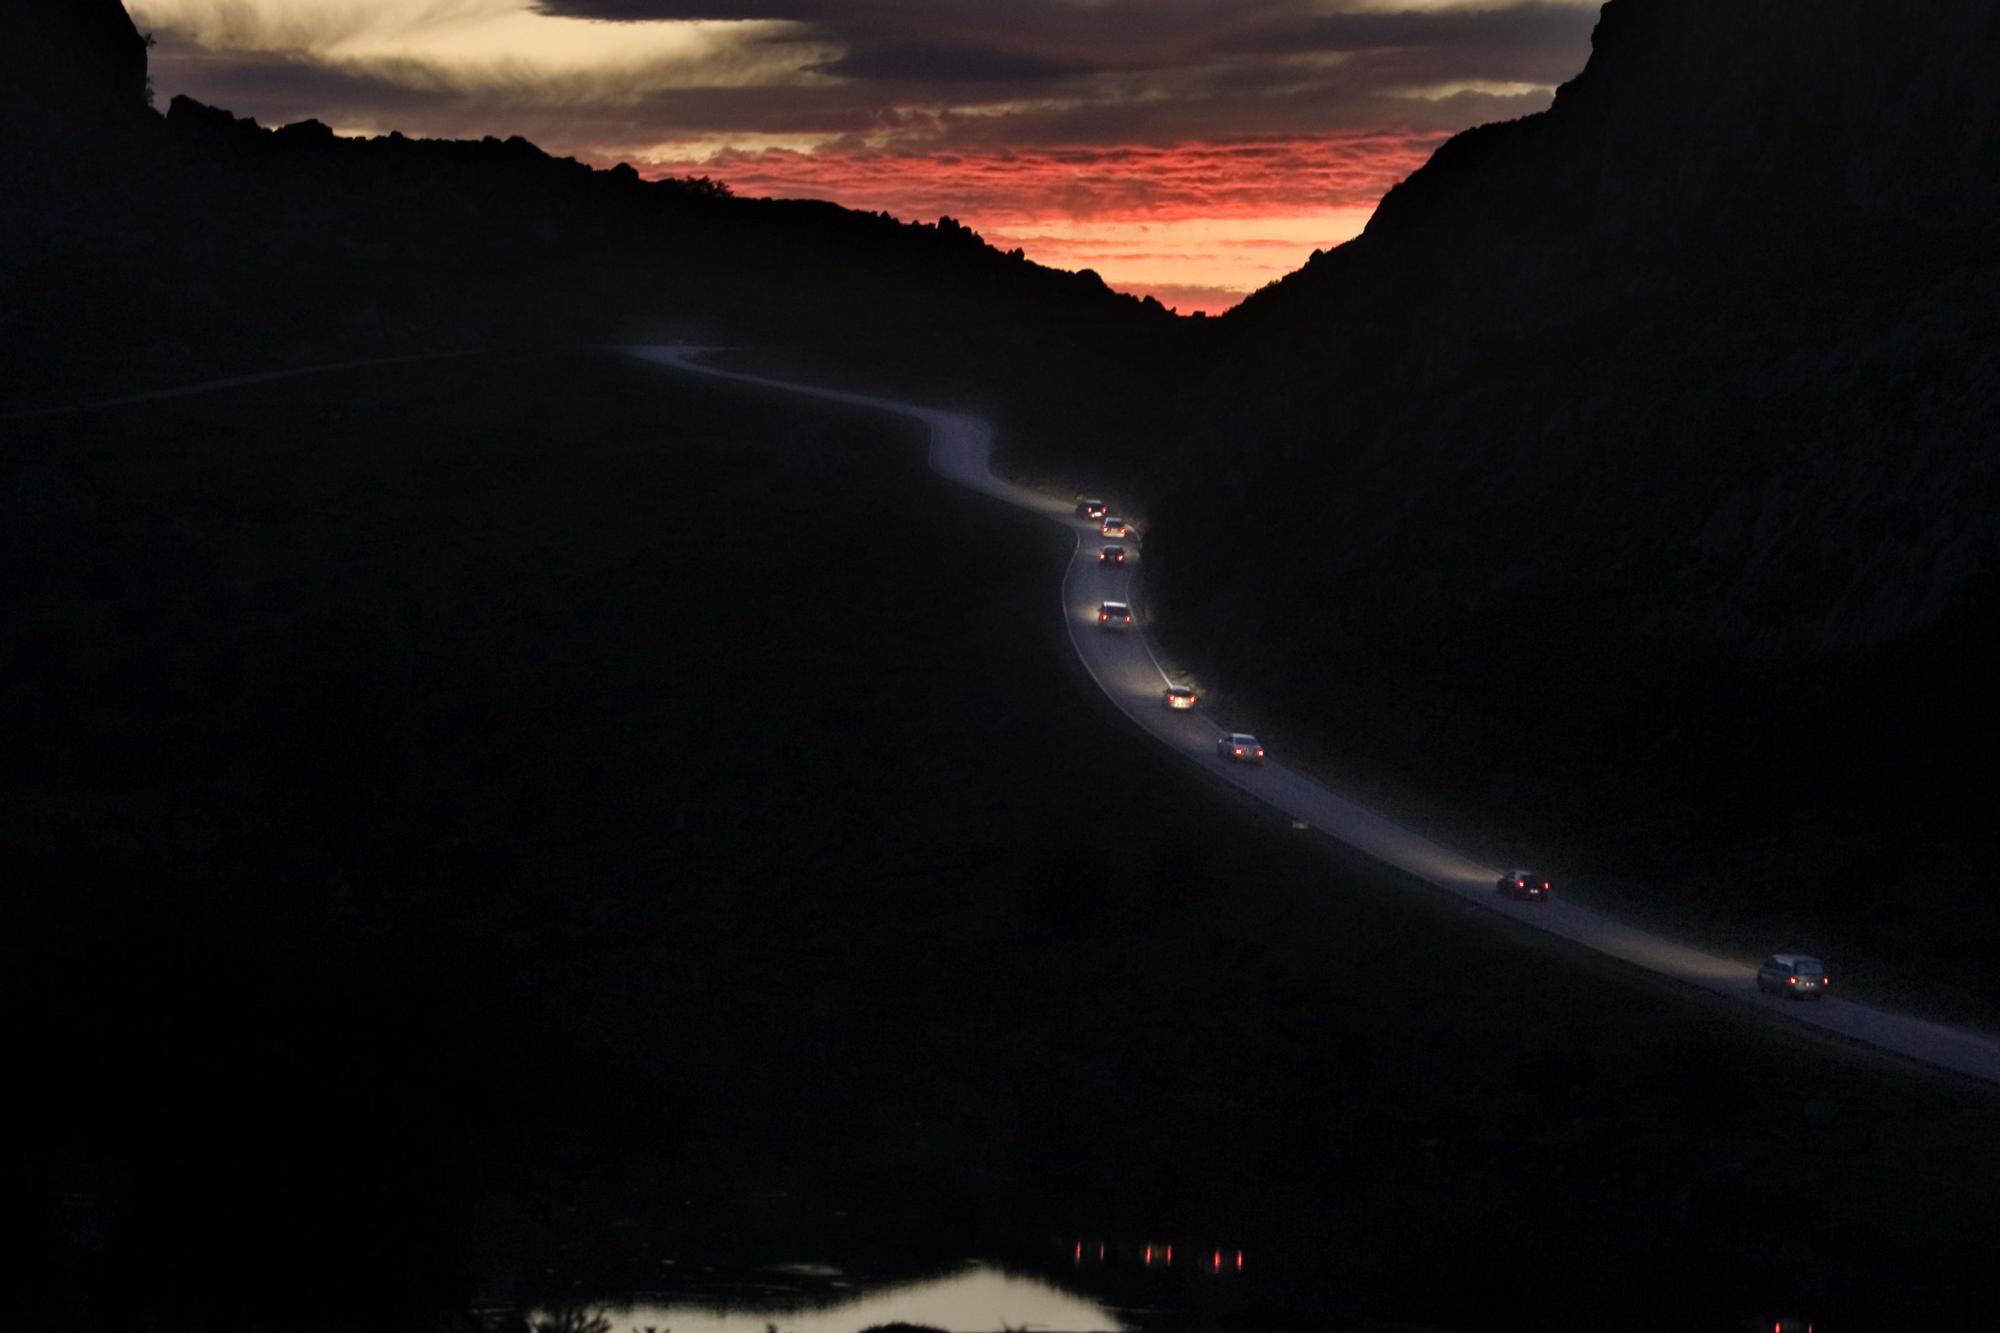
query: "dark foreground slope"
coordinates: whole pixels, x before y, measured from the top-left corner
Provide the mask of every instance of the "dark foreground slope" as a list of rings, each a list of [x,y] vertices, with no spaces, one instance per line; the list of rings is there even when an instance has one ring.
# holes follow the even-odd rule
[[[950,219],[919,225],[805,201],[739,200],[709,181],[644,181],[629,166],[603,172],[545,154],[526,141],[343,140],[311,120],[274,131],[178,96],[162,116],[150,109],[142,41],[116,0],[29,0],[0,25],[0,77],[7,87],[0,151],[0,405],[39,405],[87,394],[291,363],[442,348],[600,341],[669,335],[699,340],[899,340],[975,359],[1069,359],[1106,338],[1139,337],[1170,322],[1160,307],[1111,293],[1094,275],[1059,272],[995,250]]]
[[[1987,1092],[1828,1052],[1418,893],[1250,808],[1127,727],[1077,669],[1054,596],[1068,535],[936,480],[909,425],[585,356],[383,368],[34,423],[0,444],[0,559],[22,582],[0,690],[0,998],[19,1113],[0,1152],[9,1324],[39,1330],[437,1329],[475,1305],[649,1291],[673,1267],[811,1260],[861,1270],[977,1254],[1040,1257],[1051,1234],[1243,1247],[1242,1280],[1122,1294],[1190,1327],[1735,1330],[1798,1314],[1833,1328],[1975,1328],[1992,1307],[2000,1167]]]
[[[1178,648],[1353,767],[1432,794],[1492,832],[1494,855],[1555,860],[1582,880],[1637,879],[1626,902],[1713,923],[1744,949],[1798,942],[1830,952],[1856,976],[1886,962],[1957,1002],[2000,1013],[2000,983],[1982,958],[2000,920],[1984,879],[1993,859],[1995,612],[2000,398],[2000,6],[1975,2],[1615,0],[1605,8],[1589,65],[1545,114],[1460,135],[1386,199],[1366,234],[1259,294],[1223,322],[1231,347],[1198,396],[1187,464],[1168,480],[1149,547],[1155,601]]]

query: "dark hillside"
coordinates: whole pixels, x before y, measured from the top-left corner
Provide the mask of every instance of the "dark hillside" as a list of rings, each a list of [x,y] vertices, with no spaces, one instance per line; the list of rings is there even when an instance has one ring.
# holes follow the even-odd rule
[[[0,404],[30,405],[270,366],[440,348],[602,341],[669,334],[722,340],[919,338],[983,361],[1064,361],[1098,340],[1139,338],[1170,321],[1160,307],[1110,292],[1094,274],[1055,271],[995,250],[951,219],[916,225],[819,203],[736,199],[708,180],[646,182],[627,166],[599,172],[522,141],[343,140],[313,120],[273,130],[178,96],[163,116],[148,109],[143,42],[115,0],[30,0],[16,15],[27,44],[1,32],[11,90],[0,139],[0,320],[9,354],[0,373]]]
[[[1673,890],[1663,911],[1716,921],[1744,948],[1805,938],[1855,967],[1926,973],[1958,1002],[2000,1012],[2000,994],[1968,964],[2000,921],[1968,869],[1990,863],[1995,636],[2000,343],[2000,5],[1615,0],[1605,8],[1589,66],[1542,115],[1461,135],[1386,200],[1365,235],[1261,293],[1223,322],[1230,350],[1196,392],[1184,464],[1166,483],[1153,530],[1154,595],[1170,626],[1202,626],[1177,647],[1356,767],[1443,797],[1476,824],[1519,834],[1495,855],[1570,856],[1583,879],[1632,879]]]
[[[1216,1238],[1251,1253],[1244,1281],[1138,1290],[1146,1328],[1736,1329],[1793,1310],[1838,1329],[1973,1328],[1992,1307],[1991,1243],[2000,1191],[1990,1096],[1699,1003],[1437,898],[1243,803],[1133,730],[1078,669],[1051,591],[1070,552],[1066,534],[933,477],[911,425],[585,355],[390,366],[33,422],[0,444],[0,559],[22,586],[0,687],[0,1000],[24,1121],[0,1151],[0,1252],[16,1260],[0,1300],[7,1327],[92,1333],[471,1329],[442,1311],[653,1290],[664,1266],[816,1260],[855,1272],[977,1254],[1042,1258],[1049,1233]],[[1773,1216],[1771,1197],[1810,1199],[1798,1216]]]

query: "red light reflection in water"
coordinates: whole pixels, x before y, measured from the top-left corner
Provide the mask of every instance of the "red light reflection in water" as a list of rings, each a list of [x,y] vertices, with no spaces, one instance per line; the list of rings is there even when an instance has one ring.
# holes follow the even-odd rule
[[[1118,1255],[1114,1260],[1109,1242],[1078,1240],[1069,1243],[1070,1258],[1073,1266],[1093,1262],[1118,1267],[1137,1259],[1140,1267],[1152,1269],[1170,1268],[1174,1265],[1176,1245],[1159,1241],[1120,1247]],[[1211,1277],[1244,1273],[1247,1263],[1246,1250],[1212,1246],[1205,1261],[1198,1260],[1200,1270]]]

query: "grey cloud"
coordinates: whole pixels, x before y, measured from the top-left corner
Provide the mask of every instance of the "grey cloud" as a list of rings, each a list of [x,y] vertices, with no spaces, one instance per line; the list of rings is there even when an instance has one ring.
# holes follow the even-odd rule
[[[917,42],[891,42],[857,46],[840,58],[810,67],[816,72],[847,78],[874,81],[920,81],[933,84],[990,83],[1039,84],[1091,72],[1090,66],[1045,55],[977,45]]]
[[[166,33],[154,54],[155,80],[164,95],[182,91],[272,124],[314,116],[334,124],[371,124],[423,135],[525,134],[554,152],[587,155],[664,141],[737,135],[874,137],[918,148],[1165,143],[1383,128],[1437,132],[1538,110],[1548,99],[1468,93],[1438,102],[1397,96],[1406,89],[1463,83],[1549,85],[1582,68],[1594,10],[1544,2],[1491,10],[1326,14],[1308,0],[1118,0],[1086,5],[1060,0],[541,0],[546,12],[599,19],[782,18],[806,24],[813,40],[800,46],[800,65],[833,76],[783,86],[658,88],[614,103],[573,95],[557,106],[523,91],[416,89],[377,76],[271,57],[202,51]],[[820,64],[828,44],[845,54]],[[1331,52],[1338,60],[1299,59]]]
[[[1239,27],[1217,40],[1212,49],[1225,52],[1264,53],[1295,51],[1364,51],[1388,48],[1477,50],[1488,54],[1506,51],[1535,53],[1556,49],[1572,50],[1587,39],[1596,21],[1596,10],[1578,5],[1527,3],[1508,8],[1346,12],[1290,14]]]
[[[464,101],[336,68],[267,54],[210,52],[171,32],[161,32],[149,57],[150,72],[162,105],[172,96],[181,93],[273,126],[314,118],[333,124],[429,118],[443,103]]]

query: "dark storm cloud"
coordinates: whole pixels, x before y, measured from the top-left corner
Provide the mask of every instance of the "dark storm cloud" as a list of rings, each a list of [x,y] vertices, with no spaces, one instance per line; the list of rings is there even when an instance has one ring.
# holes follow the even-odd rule
[[[182,92],[273,126],[315,118],[331,124],[395,122],[407,118],[428,123],[442,107],[438,93],[324,65],[253,53],[210,53],[178,33],[159,31],[150,59],[155,84],[164,98]]]
[[[689,18],[785,20],[725,39],[778,77],[710,78],[698,70],[625,71],[621,82],[497,80],[472,88],[385,60],[332,62],[289,51],[202,48],[169,29],[155,55],[155,83],[276,123],[313,115],[334,124],[433,135],[525,134],[555,151],[600,159],[670,142],[727,142],[733,136],[907,143],[945,152],[956,146],[1165,143],[1383,128],[1434,131],[1523,114],[1546,103],[1548,87],[1580,69],[1596,9],[1546,0],[1503,7],[1329,12],[1316,0],[587,0],[540,0],[542,13],[620,23]]]
[[[1314,50],[1360,51],[1399,48],[1534,52],[1570,48],[1594,26],[1596,10],[1575,5],[1528,4],[1511,8],[1386,11],[1380,10],[1272,15],[1256,23],[1236,28],[1213,44],[1215,50],[1256,53]]]
[[[1331,13],[1312,0],[1015,0],[1000,4],[983,0],[540,0],[539,9],[550,14],[623,22],[666,19],[775,19],[800,23],[848,50],[834,71],[861,79],[931,78],[952,83],[971,77],[1039,81],[1053,74],[1193,68],[1233,57],[1296,57],[1394,50],[1433,54],[1441,64],[1462,66],[1468,58],[1532,69],[1542,81],[1573,73],[1596,15],[1595,5],[1541,1],[1476,8],[1373,9]],[[925,68],[924,54],[937,56],[936,67]],[[1273,82],[1283,83],[1281,68],[1272,69]]]
[[[860,46],[837,59],[810,67],[817,72],[849,79],[904,82],[919,81],[941,85],[969,83],[1012,83],[1034,85],[1089,72],[1084,65],[1030,53],[1000,50],[985,46],[916,42],[887,42]]]

